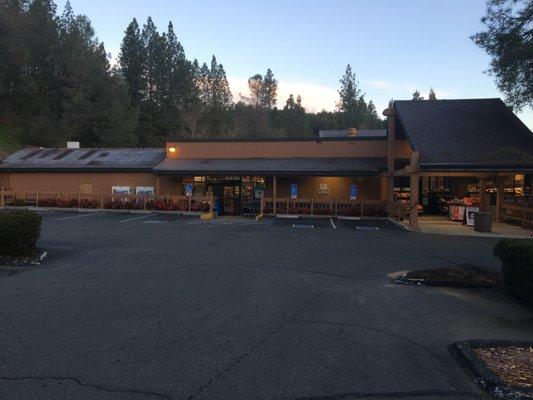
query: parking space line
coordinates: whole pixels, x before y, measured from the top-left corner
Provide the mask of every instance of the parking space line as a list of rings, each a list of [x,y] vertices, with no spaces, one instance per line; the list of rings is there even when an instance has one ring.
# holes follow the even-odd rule
[[[133,221],[142,219],[156,215],[152,213],[150,214],[144,215],[131,218],[130,218],[123,220],[119,221],[119,223],[121,223]]]
[[[330,219],[329,219],[331,224],[333,228],[333,229],[337,229],[335,224],[333,220],[332,219],[331,217]]]
[[[92,216],[101,214],[105,214],[105,212],[95,212],[93,213],[87,213],[82,215],[78,215],[66,217],[59,218],[56,220],[64,220],[80,218]]]

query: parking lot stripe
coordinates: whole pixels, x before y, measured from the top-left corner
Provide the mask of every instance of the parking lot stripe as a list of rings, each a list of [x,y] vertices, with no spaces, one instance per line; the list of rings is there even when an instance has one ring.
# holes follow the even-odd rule
[[[148,214],[131,218],[130,218],[123,220],[119,221],[119,223],[127,222],[132,221],[138,220],[153,216],[154,215],[156,215],[152,213],[150,214]]]
[[[331,219],[333,218],[330,218],[330,222],[334,230],[335,228],[336,230],[336,226],[333,220]]]
[[[73,216],[59,218],[56,220],[64,220],[80,218],[97,215],[101,214],[105,214],[105,212],[95,212],[93,213],[85,213],[81,215],[77,215]]]

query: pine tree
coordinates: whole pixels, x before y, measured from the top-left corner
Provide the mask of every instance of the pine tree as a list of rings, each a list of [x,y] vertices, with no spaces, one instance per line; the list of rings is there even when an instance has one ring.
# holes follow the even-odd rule
[[[345,73],[340,81],[341,87],[338,92],[340,96],[340,100],[337,107],[340,112],[348,114],[353,115],[357,113],[358,105],[358,100],[361,92],[358,86],[358,82],[356,79],[356,74],[352,72],[351,64],[348,64]]]
[[[261,93],[260,98],[260,102],[261,106],[268,109],[272,109],[276,105],[277,95],[277,89],[278,81],[274,78],[274,74],[272,72],[270,68],[268,68],[263,80]]]
[[[146,87],[144,78],[145,72],[145,62],[144,60],[145,54],[141,38],[140,28],[135,17],[127,28],[121,46],[121,51],[118,58],[121,73],[128,87],[128,90],[134,105],[140,108],[140,103],[144,98]]]
[[[436,94],[433,88],[430,88],[429,94],[428,96],[428,100],[437,100]]]
[[[419,100],[424,100],[423,95],[422,97],[419,90],[415,90],[415,92],[413,92],[412,96],[412,100],[418,101]]]
[[[251,99],[250,97],[252,103],[255,107],[259,107],[262,98],[263,86],[263,78],[261,74],[256,74],[248,79],[248,85],[250,93]]]

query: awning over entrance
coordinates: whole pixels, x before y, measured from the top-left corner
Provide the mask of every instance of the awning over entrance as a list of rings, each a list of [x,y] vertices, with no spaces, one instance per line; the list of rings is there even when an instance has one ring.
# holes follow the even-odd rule
[[[166,159],[154,168],[153,172],[161,175],[166,174],[224,176],[242,175],[253,176],[330,176],[378,175],[386,169],[387,162],[386,158],[228,158],[198,159]]]

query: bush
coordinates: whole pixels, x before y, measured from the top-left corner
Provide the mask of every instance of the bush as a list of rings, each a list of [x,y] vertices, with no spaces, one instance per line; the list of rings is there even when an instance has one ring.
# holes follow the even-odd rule
[[[498,242],[494,249],[494,255],[502,262],[502,275],[505,289],[525,302],[529,307],[533,308],[533,240],[527,239],[505,239]]]
[[[40,235],[41,223],[41,217],[33,211],[8,211],[0,212],[0,255],[20,257],[32,255],[35,251],[35,245]]]

